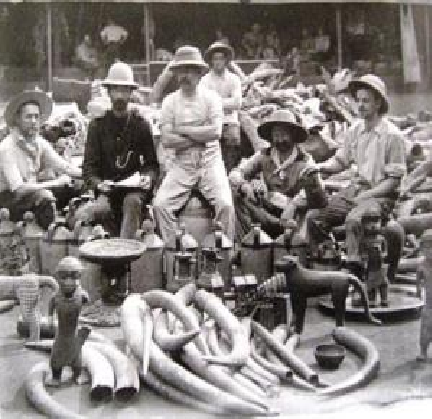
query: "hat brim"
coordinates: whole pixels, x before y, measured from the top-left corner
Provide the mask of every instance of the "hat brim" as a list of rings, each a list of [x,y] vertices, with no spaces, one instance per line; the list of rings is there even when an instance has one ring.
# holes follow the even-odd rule
[[[224,46],[220,45],[221,46],[209,47],[205,54],[204,53],[204,58],[207,63],[211,61],[214,53],[222,53],[225,55],[228,62],[233,60],[234,56],[234,52],[232,48],[228,45]]]
[[[358,80],[351,80],[353,81],[349,82],[348,89],[350,93],[354,98],[358,90],[366,88],[367,89],[371,89],[378,94],[382,99],[382,105],[380,109],[380,113],[382,114],[386,114],[388,112],[389,108],[389,101],[387,97],[373,84],[364,81]]]
[[[201,71],[205,71],[209,68],[207,64],[205,62],[194,60],[185,60],[183,61],[175,62],[171,62],[169,65],[169,69],[172,70],[176,70],[180,68],[187,67],[196,67],[200,69]]]
[[[139,87],[138,83],[125,82],[119,81],[105,80],[102,82],[102,86],[104,87],[121,86],[125,86],[129,87],[133,89],[138,89]]]
[[[268,141],[268,142],[272,143],[272,131],[273,127],[277,125],[285,127],[289,131],[293,134],[292,138],[293,142],[297,143],[297,144],[305,142],[307,138],[308,134],[306,130],[299,125],[285,121],[268,121],[261,124],[258,128],[258,133],[261,138]]]
[[[40,123],[42,124],[47,121],[50,116],[52,112],[53,106],[53,101],[45,92],[41,91],[33,90],[35,91],[25,91],[15,96],[9,101],[4,113],[4,118],[8,126],[12,127],[16,125],[16,115],[21,106],[27,103],[34,102],[38,104],[40,109]]]

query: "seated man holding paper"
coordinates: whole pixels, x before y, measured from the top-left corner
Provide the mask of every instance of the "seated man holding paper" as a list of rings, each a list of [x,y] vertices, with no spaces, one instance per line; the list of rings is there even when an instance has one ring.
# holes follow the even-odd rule
[[[150,124],[135,111],[128,110],[128,106],[132,93],[138,86],[134,81],[132,69],[126,63],[118,62],[112,65],[103,84],[107,88],[112,104],[112,110],[107,111],[104,116],[94,119],[89,126],[84,156],[83,173],[85,184],[88,190],[94,191],[97,196],[96,200],[88,203],[78,209],[76,213],[76,220],[99,222],[103,223],[108,230],[116,235],[119,220],[121,224],[120,233],[120,238],[134,238],[141,221],[143,205],[151,200],[153,187],[158,175],[159,168]]]

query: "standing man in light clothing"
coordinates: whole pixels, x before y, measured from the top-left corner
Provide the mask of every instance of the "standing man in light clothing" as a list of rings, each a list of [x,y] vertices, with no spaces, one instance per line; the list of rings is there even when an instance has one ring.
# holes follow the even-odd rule
[[[322,173],[337,173],[355,164],[357,168],[348,187],[330,197],[328,206],[324,209],[311,211],[307,216],[308,231],[312,246],[321,240],[330,227],[345,223],[346,235],[347,261],[352,272],[361,277],[362,269],[359,248],[362,231],[362,217],[366,214],[372,212],[385,216],[391,210],[398,195],[397,190],[406,170],[404,142],[400,130],[385,117],[389,107],[389,103],[384,82],[377,76],[369,74],[350,82],[349,87],[358,104],[359,115],[361,119],[353,124],[346,133],[343,145],[330,160],[316,165]]]
[[[168,172],[155,198],[153,209],[163,240],[167,243],[175,230],[177,213],[184,205],[190,196],[193,187],[197,188],[215,209],[215,218],[222,223],[225,233],[232,239],[234,235],[234,211],[231,191],[221,154],[219,142],[221,136],[223,120],[222,101],[216,93],[198,84],[203,72],[208,68],[197,47],[185,46],[178,49],[170,66],[178,78],[180,88],[165,98],[162,104],[161,117],[161,139],[164,147],[173,149],[176,153],[173,165]]]
[[[224,119],[221,142],[222,155],[228,173],[240,162],[240,126],[238,114],[242,103],[242,95],[241,82],[239,77],[228,69],[228,67],[234,56],[234,50],[228,45],[221,42],[215,42],[207,50],[204,57],[206,61],[210,66],[210,71],[202,77],[200,84],[205,87],[218,93],[222,99],[224,115]]]
[[[55,152],[51,145],[39,134],[41,125],[49,118],[53,106],[52,101],[43,91],[25,91],[17,95],[9,102],[5,112],[5,120],[10,129],[10,133],[0,144],[0,205],[10,210],[12,220],[19,220],[26,211],[32,210],[40,226],[46,229],[56,217],[55,198],[50,189],[68,185],[71,183],[71,177],[81,177],[81,169],[70,164]],[[40,182],[38,178],[41,172],[47,168],[63,174],[54,180]]]

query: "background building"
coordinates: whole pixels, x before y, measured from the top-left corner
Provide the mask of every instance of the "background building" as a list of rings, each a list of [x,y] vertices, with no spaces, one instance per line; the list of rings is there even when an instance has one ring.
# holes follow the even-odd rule
[[[265,48],[267,35],[272,34],[277,37],[276,59],[285,59],[293,48],[299,48],[301,56],[300,73],[305,79],[316,76],[321,64],[330,69],[343,66],[353,68],[361,72],[372,71],[385,77],[394,88],[404,84],[404,57],[402,52],[403,38],[409,31],[402,23],[401,16],[408,11],[411,15],[415,36],[407,37],[416,52],[421,74],[420,81],[423,88],[429,87],[431,62],[430,25],[432,1],[399,0],[373,1],[327,1],[255,0],[153,1],[139,0],[131,2],[94,0],[85,2],[72,1],[44,2],[29,0],[0,2],[0,94],[3,99],[25,84],[44,84],[52,88],[52,77],[83,79],[86,75],[78,71],[74,58],[74,51],[87,33],[103,59],[104,49],[99,33],[110,19],[129,33],[120,50],[120,58],[136,65],[142,83],[151,83],[163,66],[154,64],[148,72],[148,63],[161,57],[161,51],[166,52],[165,59],[181,44],[191,43],[204,49],[217,38],[218,29],[235,49],[237,58],[244,59],[248,55],[242,46],[242,39],[254,23],[260,25]],[[272,53],[271,48],[258,58],[270,57]]]

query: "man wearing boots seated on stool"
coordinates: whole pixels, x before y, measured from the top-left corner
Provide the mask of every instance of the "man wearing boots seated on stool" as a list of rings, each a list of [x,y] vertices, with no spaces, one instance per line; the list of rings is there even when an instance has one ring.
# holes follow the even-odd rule
[[[197,188],[208,202],[214,207],[216,220],[221,222],[226,235],[232,240],[234,232],[234,211],[230,187],[222,157],[219,143],[222,131],[223,111],[221,98],[214,92],[199,85],[199,81],[207,66],[197,48],[188,46],[178,48],[170,67],[178,77],[180,89],[166,97],[162,103],[161,118],[161,139],[164,146],[175,150],[175,158],[159,189],[154,201],[153,210],[163,241],[168,243],[176,228],[176,214],[184,205],[190,196],[193,188]]]
[[[384,117],[388,110],[389,105],[385,84],[381,79],[373,75],[366,75],[349,83],[350,91],[356,98],[360,120],[353,123],[346,133],[343,144],[333,157],[325,162],[316,164],[321,172],[330,174],[337,173],[355,164],[357,168],[348,187],[330,197],[327,208],[309,211],[306,218],[308,236],[312,255],[316,250],[318,244],[328,236],[330,228],[345,223],[346,237],[347,265],[351,272],[360,278],[364,277],[360,254],[360,243],[363,235],[362,219],[364,214],[369,211],[377,212],[382,218],[391,211],[397,196],[397,189],[406,170],[404,142],[400,130]]]
[[[242,238],[250,229],[253,223],[260,223],[262,227],[273,239],[283,233],[286,222],[293,219],[300,208],[319,208],[326,205],[326,195],[316,169],[312,157],[302,151],[298,144],[304,142],[307,137],[307,131],[297,123],[293,114],[287,110],[277,110],[258,127],[259,136],[270,143],[271,147],[258,152],[251,157],[245,160],[236,168],[231,171],[229,178],[234,191],[234,198],[236,214],[236,239],[240,242]],[[253,180],[258,174],[262,176],[262,180],[257,182]]]
[[[112,104],[112,110],[108,110],[103,116],[95,119],[90,123],[85,148],[83,167],[83,172],[86,188],[100,194],[95,201],[85,204],[76,211],[75,220],[103,223],[105,228],[113,235],[118,235],[118,229],[120,225],[120,238],[133,239],[141,224],[144,205],[151,201],[153,188],[159,173],[159,167],[153,141],[151,126],[137,111],[128,109],[133,91],[138,88],[138,84],[134,82],[132,69],[127,63],[117,62],[110,67],[107,77],[102,84],[107,88]],[[114,184],[121,182],[127,183],[129,179],[130,185],[119,187]]]
[[[50,116],[53,104],[51,99],[44,92],[35,90],[36,91],[25,91],[12,98],[6,108],[4,116],[7,124],[10,129],[10,134],[0,143],[0,206],[8,208],[11,213],[11,220],[16,221],[20,220],[26,211],[34,211],[37,223],[45,230],[55,219],[56,214],[55,197],[51,189],[61,189],[71,184],[71,177],[81,177],[81,169],[70,164],[58,154],[52,147],[40,134],[40,127]],[[43,170],[51,169],[61,174],[54,180],[41,181],[40,177]]]

